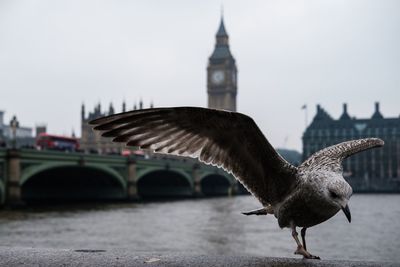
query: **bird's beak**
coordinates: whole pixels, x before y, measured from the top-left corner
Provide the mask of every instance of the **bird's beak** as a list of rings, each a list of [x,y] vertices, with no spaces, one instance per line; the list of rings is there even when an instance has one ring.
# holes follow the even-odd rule
[[[349,205],[348,207],[347,203],[345,207],[342,207],[342,210],[344,213],[350,224],[351,222],[351,214],[349,209]]]

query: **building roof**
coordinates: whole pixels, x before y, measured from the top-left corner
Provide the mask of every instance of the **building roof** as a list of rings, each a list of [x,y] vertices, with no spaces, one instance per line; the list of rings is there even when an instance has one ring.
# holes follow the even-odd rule
[[[347,111],[347,106],[345,103],[343,106],[343,112],[339,119],[334,119],[319,105],[317,105],[317,113],[313,119],[312,123],[307,127],[304,134],[307,135],[311,129],[349,129],[354,128],[360,133],[367,129],[375,129],[380,128],[384,129],[395,128],[400,130],[400,117],[384,118],[379,110],[379,103],[375,103],[375,111],[371,118],[361,118],[361,119],[350,116]]]
[[[343,105],[343,112],[339,119],[342,120],[350,120],[351,118],[348,113],[347,110],[347,105],[345,102]]]
[[[313,122],[316,121],[333,121],[333,118],[319,105],[317,105],[317,112],[314,118]]]
[[[232,60],[233,63],[235,61],[230,51],[229,46],[229,38],[224,25],[223,17],[221,17],[221,20],[219,28],[216,35],[216,43],[215,48],[211,56],[210,57],[210,61],[216,63],[218,63],[227,59]]]
[[[210,58],[211,59],[224,59],[232,57],[229,47],[230,46],[216,46]]]
[[[382,114],[380,113],[379,106],[379,102],[376,102],[375,105],[375,110],[373,116],[372,114],[372,119],[382,119],[384,118]]]
[[[221,20],[219,28],[216,35],[218,37],[228,37],[228,35],[225,28],[224,24],[223,17],[221,17]]]

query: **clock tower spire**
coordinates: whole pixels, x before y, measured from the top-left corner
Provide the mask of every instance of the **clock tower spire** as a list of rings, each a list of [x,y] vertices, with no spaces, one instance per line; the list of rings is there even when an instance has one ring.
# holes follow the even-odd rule
[[[229,37],[226,31],[224,23],[223,16],[221,16],[221,20],[219,28],[216,34],[216,42],[214,50],[212,54],[209,58],[207,70],[207,81],[208,103],[209,108],[221,109],[233,111],[236,111],[237,81],[237,70],[235,60],[232,55],[229,48]]]

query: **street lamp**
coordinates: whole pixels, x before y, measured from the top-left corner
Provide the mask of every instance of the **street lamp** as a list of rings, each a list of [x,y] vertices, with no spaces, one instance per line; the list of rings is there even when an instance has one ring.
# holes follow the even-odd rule
[[[11,121],[10,122],[10,128],[11,126],[13,140],[12,141],[12,148],[15,149],[16,149],[16,138],[17,128],[19,128],[19,123],[15,115],[14,115]]]

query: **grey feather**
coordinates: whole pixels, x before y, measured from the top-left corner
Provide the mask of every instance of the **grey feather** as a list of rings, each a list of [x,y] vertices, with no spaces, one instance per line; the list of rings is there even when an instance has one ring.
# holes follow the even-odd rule
[[[275,151],[250,117],[239,113],[217,110],[189,107],[181,107],[177,108],[159,108],[133,111],[117,114],[91,121],[90,124],[95,125],[94,129],[103,131],[103,136],[112,137],[115,142],[124,142],[129,146],[136,146],[154,149],[155,152],[185,155],[198,158],[205,163],[220,166],[232,174],[264,205],[280,202],[295,187],[297,168],[291,165]]]
[[[301,164],[300,168],[303,169],[307,168],[312,169],[323,169],[341,172],[342,168],[341,164],[344,159],[354,154],[371,148],[383,146],[384,142],[380,139],[376,138],[367,138],[361,139],[348,141],[344,142],[328,147],[317,152],[310,156],[305,162]]]

